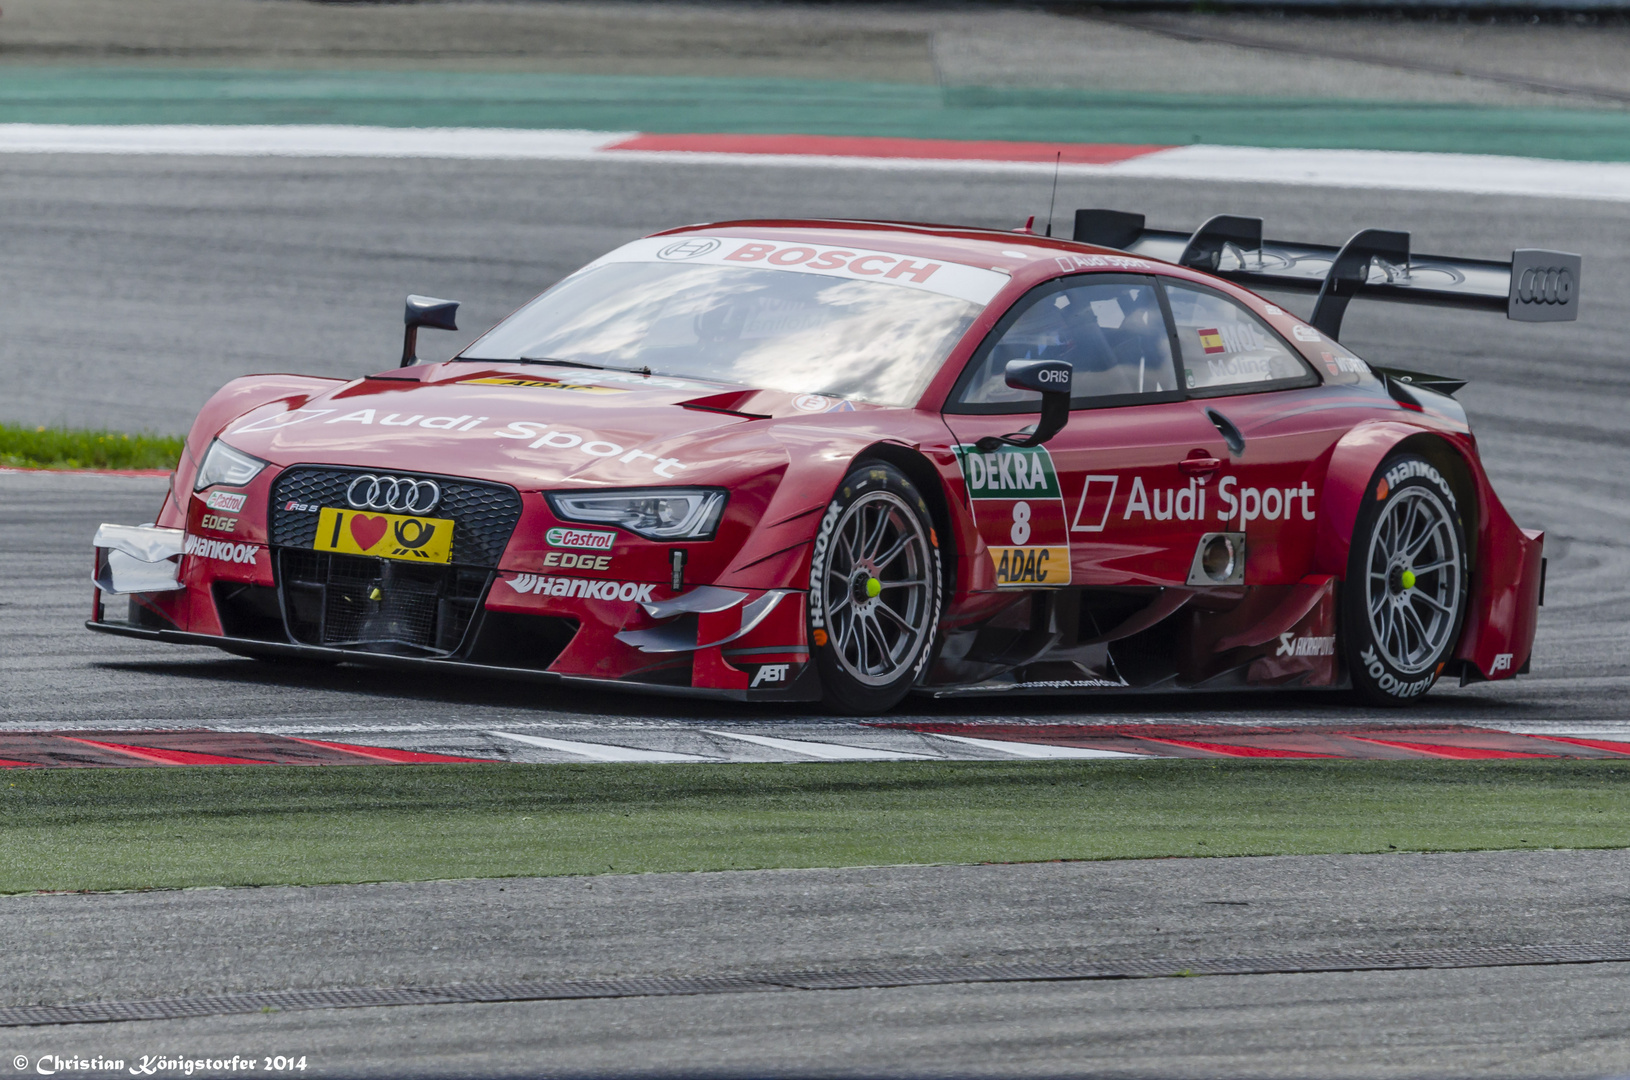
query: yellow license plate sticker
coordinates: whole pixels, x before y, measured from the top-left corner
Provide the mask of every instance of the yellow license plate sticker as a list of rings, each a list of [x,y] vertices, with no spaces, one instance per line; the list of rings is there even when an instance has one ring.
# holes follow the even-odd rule
[[[454,524],[452,520],[322,507],[314,547],[318,550],[420,562],[449,563]]]
[[[992,547],[988,549],[996,574],[997,587],[1035,585],[1068,585],[1071,581],[1070,549],[1066,546],[1038,546],[1034,547]]]

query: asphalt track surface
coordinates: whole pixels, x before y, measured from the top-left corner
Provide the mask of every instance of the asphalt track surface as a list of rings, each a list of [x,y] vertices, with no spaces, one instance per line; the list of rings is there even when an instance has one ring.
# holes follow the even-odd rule
[[[430,980],[444,950],[470,979],[522,957],[547,974],[578,963],[620,972],[663,961],[694,972],[733,969],[803,940],[826,962],[865,961],[877,948],[976,961],[1054,947],[1063,925],[1141,955],[1262,954],[1300,947],[1384,950],[1406,940],[1551,943],[1625,940],[1629,880],[1618,855],[1513,854],[942,870],[902,869],[167,894],[163,897],[25,897],[0,899],[0,926],[46,926],[1,983],[7,1004],[222,990],[246,981],[348,985]],[[7,237],[0,359],[5,418],[180,430],[212,387],[244,371],[299,370],[355,375],[391,365],[405,292],[459,297],[472,332],[612,244],[659,227],[699,220],[795,213],[1015,225],[1046,208],[1047,187],[1030,176],[601,164],[18,157],[0,161],[0,221]],[[5,1032],[0,1048],[32,1053],[263,1051],[319,1054],[323,1071],[688,1071],[1415,1075],[1427,1074],[1596,1075],[1630,1070],[1623,965],[1278,976],[335,1011]],[[1627,206],[1249,185],[1064,182],[1058,203],[1144,210],[1157,225],[1193,224],[1216,212],[1263,214],[1273,235],[1337,243],[1361,225],[1411,229],[1417,249],[1499,258],[1518,246],[1557,247],[1585,254],[1583,318],[1576,326],[1528,327],[1479,314],[1353,306],[1345,339],[1368,358],[1472,378],[1463,394],[1496,485],[1520,523],[1548,529],[1549,585],[1531,675],[1509,683],[1435,690],[1408,718],[1574,733],[1624,733],[1630,610],[1626,581],[1630,445],[1623,417]],[[210,724],[450,752],[500,752],[482,733],[499,728],[660,749],[681,747],[701,725],[797,735],[855,731],[815,710],[773,712],[499,684],[453,686],[360,670],[293,673],[211,653],[88,635],[88,538],[98,521],[149,521],[163,482],[99,476],[1,475],[0,726],[16,729]],[[908,702],[898,718],[1287,723],[1380,719],[1337,696]],[[398,916],[406,948],[352,955],[328,943]],[[1337,876],[1331,907],[1296,900],[1324,866]],[[1098,912],[1108,880],[1132,881],[1121,921]],[[1251,897],[1282,898],[1289,917],[1253,923]],[[536,902],[493,906],[492,889],[514,887]],[[513,760],[567,760],[514,744]],[[649,890],[641,904],[587,900]],[[528,951],[503,940],[541,926]],[[885,914],[851,900],[886,893]],[[70,933],[80,912],[102,928]]]
[[[789,871],[77,896],[25,896],[0,899],[0,948],[8,958],[4,1002],[155,999],[227,991],[788,970],[926,963],[1108,961],[1154,956],[1278,955],[1622,938],[1630,885],[1630,858],[1620,852],[1532,852]],[[370,1072],[604,1074],[675,1072],[909,1075],[1407,1075],[1590,1076],[1622,1071],[1630,1050],[1622,1019],[1623,964],[908,988],[299,1012],[141,1023],[0,1029],[0,1050],[10,1055],[308,1053],[317,1074]]]

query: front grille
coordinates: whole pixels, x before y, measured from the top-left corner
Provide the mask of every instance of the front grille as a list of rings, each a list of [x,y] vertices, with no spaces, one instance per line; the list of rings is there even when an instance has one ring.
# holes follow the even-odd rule
[[[442,489],[441,502],[427,516],[454,520],[453,563],[495,568],[521,515],[520,495],[507,485],[422,474],[396,474],[434,479]],[[286,509],[290,501],[310,506],[347,507],[346,489],[356,477],[370,470],[296,466],[281,474],[272,487],[269,540],[273,546],[312,549],[319,518],[318,512]]]
[[[289,504],[346,508],[345,489],[367,470],[299,466],[285,471],[272,486],[269,537],[276,554],[277,579],[288,636],[298,643],[425,655],[449,655],[459,650],[479,610],[522,511],[519,493],[506,485],[431,475],[442,489],[441,503],[427,515],[453,520],[452,564],[428,565],[313,550],[319,516],[316,510],[289,509]]]
[[[279,552],[278,568],[289,635],[302,644],[379,649],[446,655],[459,649],[490,583],[492,573],[480,568],[434,566],[321,552],[286,549]]]

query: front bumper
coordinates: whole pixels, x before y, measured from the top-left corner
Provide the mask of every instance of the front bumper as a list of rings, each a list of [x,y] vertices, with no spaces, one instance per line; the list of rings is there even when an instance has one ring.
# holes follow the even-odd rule
[[[541,682],[564,682],[730,700],[819,700],[820,688],[807,648],[802,592],[784,588],[717,589],[705,584],[726,570],[734,542],[685,543],[678,590],[673,588],[676,544],[659,544],[621,535],[611,548],[558,546],[546,537],[559,526],[542,494],[460,477],[435,476],[442,495],[436,512],[456,522],[447,561],[387,558],[316,543],[321,508],[343,505],[358,468],[298,464],[258,477],[241,491],[193,492],[161,526],[103,526],[97,536],[91,626],[97,631],[180,644],[207,645],[243,655],[299,657],[391,668],[469,672]],[[713,593],[730,598],[727,606],[697,600]]]

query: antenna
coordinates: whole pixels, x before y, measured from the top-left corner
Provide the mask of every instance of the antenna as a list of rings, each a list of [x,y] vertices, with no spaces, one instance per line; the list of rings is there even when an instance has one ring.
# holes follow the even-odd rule
[[[1045,235],[1050,238],[1052,234],[1052,225],[1055,206],[1062,152],[1060,149],[1055,156],[1055,169]]]

